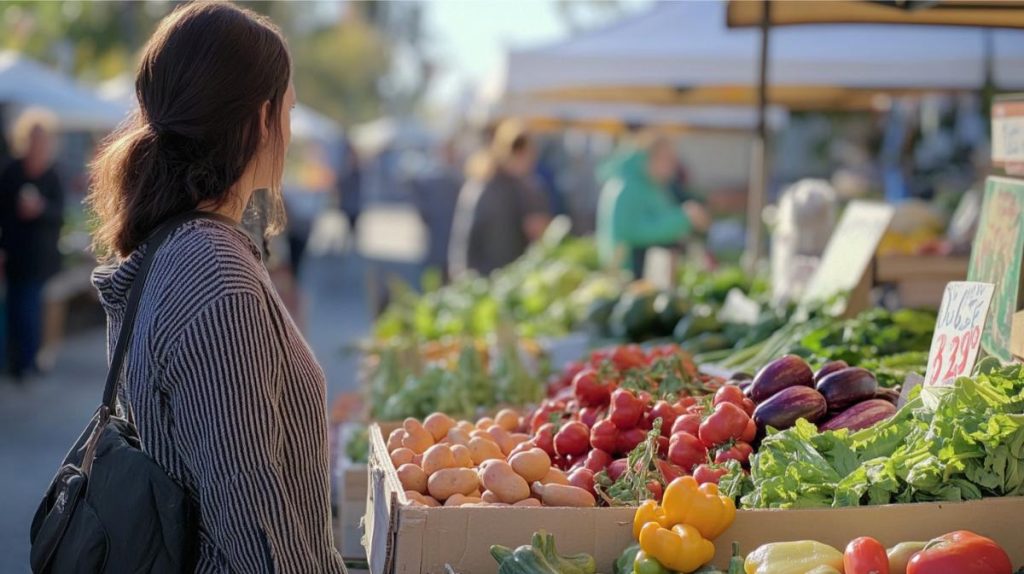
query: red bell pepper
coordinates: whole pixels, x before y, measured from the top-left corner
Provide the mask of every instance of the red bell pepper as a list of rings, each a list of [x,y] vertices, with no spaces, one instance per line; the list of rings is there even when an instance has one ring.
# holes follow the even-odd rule
[[[913,556],[907,567],[907,574],[1012,574],[1012,566],[1007,553],[995,541],[968,531],[961,530],[952,532],[934,539],[927,544],[924,549]]]

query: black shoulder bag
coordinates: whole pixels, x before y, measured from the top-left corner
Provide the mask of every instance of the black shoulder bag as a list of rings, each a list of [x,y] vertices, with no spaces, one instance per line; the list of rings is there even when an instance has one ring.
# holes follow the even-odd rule
[[[131,291],[107,376],[102,403],[85,430],[65,458],[36,513],[31,526],[31,569],[38,574],[118,572],[176,573],[194,571],[198,550],[198,515],[186,492],[142,449],[137,430],[131,422],[117,416],[115,408],[118,385],[145,282],[158,249],[172,232],[187,221],[209,215],[192,212],[168,220],[152,234]]]

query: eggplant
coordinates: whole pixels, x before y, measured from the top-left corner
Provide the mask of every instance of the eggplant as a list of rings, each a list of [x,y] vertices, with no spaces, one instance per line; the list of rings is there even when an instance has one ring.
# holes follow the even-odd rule
[[[876,377],[869,371],[859,367],[848,367],[828,374],[817,382],[816,388],[826,399],[830,411],[842,411],[855,404],[874,397],[878,387]]]
[[[756,403],[764,401],[784,389],[796,386],[807,387],[813,387],[813,374],[807,363],[801,358],[794,355],[786,355],[771,362],[760,370],[755,376],[748,390],[750,398]]]
[[[852,406],[818,427],[820,431],[847,429],[854,431],[863,429],[894,416],[897,410],[894,404],[884,399],[869,399]]]
[[[898,388],[892,388],[878,387],[873,398],[885,400],[895,405],[898,403],[900,395]]]
[[[834,361],[830,361],[823,364],[814,374],[813,380],[816,386],[819,383],[821,379],[830,374],[839,370],[844,369],[849,367],[848,363],[842,360],[838,360]]]
[[[817,421],[826,413],[827,407],[825,398],[816,390],[808,386],[790,386],[780,391],[756,407],[753,417],[756,424],[761,428],[768,426],[781,430],[793,426],[798,419],[803,418],[813,423]]]

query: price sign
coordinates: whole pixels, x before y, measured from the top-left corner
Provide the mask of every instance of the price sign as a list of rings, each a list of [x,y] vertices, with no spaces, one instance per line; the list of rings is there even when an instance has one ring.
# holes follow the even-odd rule
[[[1008,96],[993,103],[991,113],[992,128],[991,135],[992,144],[991,151],[994,165],[1003,167],[1009,175],[1024,175],[1024,100],[1019,96]]]
[[[974,366],[982,340],[982,334],[995,287],[992,283],[970,282],[950,282],[946,287],[938,315],[931,345],[925,379],[925,384],[929,386],[947,384],[958,377],[970,373]]]
[[[820,263],[800,302],[805,305],[825,301],[836,295],[851,291],[860,281],[894,215],[893,207],[886,204],[861,201],[854,201],[847,206],[825,249]]]
[[[1021,271],[1021,261],[1024,251],[1024,182],[1010,178],[990,177],[986,182],[986,188],[977,232],[973,243],[967,279],[971,281],[989,282],[996,286],[988,322],[982,333],[982,348],[989,354],[998,358],[1005,363],[1010,361],[1012,357],[1010,350],[1013,315],[1017,310]]]

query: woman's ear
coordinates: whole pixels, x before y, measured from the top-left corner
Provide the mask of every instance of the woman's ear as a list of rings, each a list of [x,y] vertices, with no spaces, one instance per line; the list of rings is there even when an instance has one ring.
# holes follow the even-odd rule
[[[270,136],[268,119],[270,112],[270,108],[271,104],[270,101],[266,101],[260,108],[260,119],[261,141],[262,145],[268,142]]]

